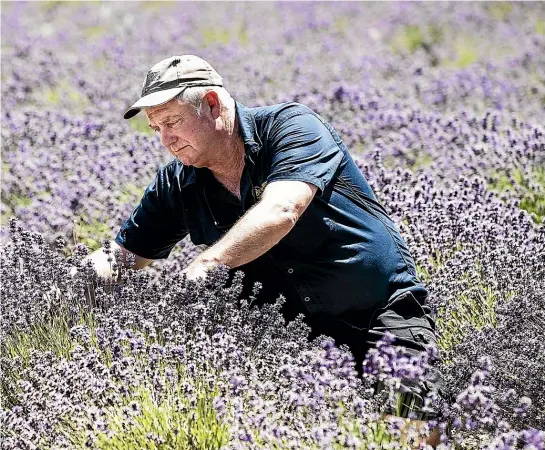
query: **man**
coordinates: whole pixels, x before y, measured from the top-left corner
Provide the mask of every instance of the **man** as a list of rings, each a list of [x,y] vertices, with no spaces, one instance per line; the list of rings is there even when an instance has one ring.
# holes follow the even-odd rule
[[[250,109],[234,100],[224,88],[222,79],[209,63],[193,55],[166,58],[151,68],[144,82],[141,97],[123,115],[127,120],[144,110],[151,127],[174,159],[161,169],[116,237],[114,245],[136,256],[136,268],[143,268],[156,259],[167,258],[174,245],[189,234],[193,243],[207,247],[184,271],[190,279],[206,276],[207,271],[220,264],[245,272],[245,290],[249,293],[255,280],[263,283],[260,302],[273,301],[282,293],[285,297],[284,314],[288,320],[303,312],[312,330],[312,336],[326,334],[351,347],[360,371],[365,352],[388,330],[396,335],[398,343],[416,352],[422,351],[426,343],[435,342],[434,324],[425,305],[427,291],[417,278],[414,262],[400,234],[377,199],[335,130],[319,114],[296,102]],[[108,271],[104,252],[100,250],[91,255],[100,274]]]

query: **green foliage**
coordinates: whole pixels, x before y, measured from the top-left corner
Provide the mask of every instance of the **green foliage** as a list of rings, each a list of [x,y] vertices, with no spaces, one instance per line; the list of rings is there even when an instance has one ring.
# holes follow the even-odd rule
[[[397,444],[396,448],[400,450],[409,450],[413,448],[409,443],[407,435],[408,427],[404,430],[405,434],[401,434],[395,436],[388,434],[388,424],[391,419],[378,413],[376,421],[366,423],[366,432],[362,433],[361,425],[356,422],[342,413],[347,410],[343,402],[339,402],[336,407],[341,413],[338,416],[337,429],[341,431],[340,436],[348,434],[355,437],[360,440],[361,446],[357,447],[363,449],[371,446],[376,447],[377,444],[383,446],[377,448],[389,448],[389,444]],[[270,445],[267,441],[267,443],[259,436],[259,432],[255,430],[248,430],[257,448],[265,448],[275,450],[283,450],[289,447],[291,439],[287,438],[283,438],[279,444]],[[323,448],[311,440],[303,440],[299,442],[300,447],[309,450],[319,450]],[[330,448],[336,450],[342,450],[346,449],[346,442],[341,438],[336,438],[330,444]],[[416,429],[416,424],[411,424]]]
[[[363,143],[359,142],[357,142],[352,145],[351,149],[351,153],[356,159],[361,158],[365,158],[366,147]]]
[[[60,6],[64,6],[68,2],[63,1],[53,0],[46,0],[41,2],[41,7],[46,10],[53,10]]]
[[[512,5],[508,2],[489,2],[489,12],[491,16],[497,20],[504,20],[509,14],[512,10]]]
[[[415,153],[413,161],[409,163],[413,169],[422,169],[429,166],[433,163],[433,158],[430,154],[423,152],[419,152],[421,153]]]
[[[231,35],[229,30],[225,30],[209,28],[205,28],[202,32],[204,44],[205,47],[214,44],[218,43],[223,44],[228,44],[231,39]]]
[[[249,40],[248,33],[248,28],[246,22],[242,22],[238,30],[238,34],[237,35],[239,44],[243,46],[247,45]]]
[[[545,20],[537,18],[539,19],[536,21],[535,28],[536,33],[545,35]]]
[[[431,254],[429,255],[428,260],[434,268],[435,270],[439,270],[443,266],[445,265],[447,261],[464,248],[464,246],[461,242],[457,241],[451,245],[453,246],[448,249],[444,248],[439,251],[439,249],[433,249]]]
[[[38,350],[43,352],[50,351],[54,354],[63,357],[68,357],[72,346],[69,330],[70,328],[64,316],[57,316],[48,321],[35,325],[26,331],[10,335],[1,343],[2,355],[13,358],[20,357],[24,364],[28,362],[30,355],[33,350]]]
[[[97,25],[93,26],[90,26],[86,28],[85,29],[85,33],[88,38],[92,38],[99,37],[103,35],[107,32],[108,28],[104,25]]]
[[[0,226],[4,227],[8,225],[9,221],[10,218],[15,216],[15,215],[13,211],[9,206],[10,205],[5,205],[5,210],[1,212],[0,221]]]
[[[440,64],[446,67],[463,68],[467,67],[477,61],[479,56],[476,51],[474,43],[472,38],[468,36],[459,36],[450,44],[457,57],[453,59],[446,59],[440,60],[433,47],[441,43],[445,40],[445,33],[441,28],[433,24],[425,26],[407,25],[403,30],[395,34],[391,42],[391,48],[395,53],[405,51],[412,54],[419,49],[424,49],[430,57],[432,65],[436,65]]]
[[[235,43],[241,46],[246,46],[249,40],[248,33],[248,28],[246,23],[243,21],[236,25],[231,25],[231,27],[226,29],[220,29],[219,27],[211,28],[201,28],[203,46],[206,47],[221,44],[225,45]]]
[[[397,448],[400,450],[411,450],[415,448],[416,443],[410,441],[409,437],[411,430],[418,433],[418,425],[414,423],[405,422],[400,432],[395,435],[389,433],[388,429],[391,422],[392,416],[388,417],[382,414],[376,421],[367,424],[367,433],[363,436],[360,428],[351,427],[344,421],[343,426],[349,430],[351,434],[361,439],[363,445],[357,448],[369,448],[369,447],[385,449],[388,448]],[[332,447],[338,450],[345,449],[347,445],[338,443]],[[396,416],[395,419],[397,420],[400,418]],[[381,447],[376,447],[377,444]]]
[[[456,242],[449,250],[445,249],[440,250],[434,248],[427,257],[428,267],[431,266],[431,270],[420,264],[416,264],[417,277],[425,284],[431,283],[433,280],[437,271],[456,253],[463,249],[464,247],[460,242]],[[407,226],[406,221],[405,224]]]
[[[497,291],[488,283],[483,273],[481,264],[477,261],[474,271],[465,273],[460,280],[460,287],[459,292],[454,301],[438,311],[436,323],[439,330],[438,337],[438,346],[446,360],[448,360],[448,353],[452,347],[463,340],[463,326],[468,325],[479,330],[486,326],[496,326],[497,322],[495,307],[497,298],[501,296],[507,301],[517,294],[513,291],[502,292]],[[450,257],[465,247],[459,243],[453,247],[452,252],[444,253],[435,252],[427,259],[433,268],[432,272],[422,265],[417,265],[417,276],[425,285],[433,282],[434,272],[440,269]]]
[[[495,307],[498,296],[503,295],[508,300],[516,294],[512,291],[500,292],[493,289],[486,281],[482,273],[480,264],[477,264],[473,273],[465,273],[460,281],[465,282],[465,289],[461,289],[460,293],[456,295],[456,299],[445,307],[439,310],[436,322],[440,332],[438,336],[438,348],[443,351],[446,361],[448,353],[453,346],[461,342],[464,336],[462,330],[467,325],[479,330],[486,326],[496,327],[497,321]]]
[[[106,239],[111,239],[111,231],[109,226],[105,223],[97,220],[93,220],[89,223],[85,222],[79,215],[74,221],[74,229],[73,231],[74,245],[78,243],[82,243],[88,247],[92,251],[96,250],[102,246],[102,242]]]
[[[70,327],[77,325],[87,325],[93,332],[96,328],[93,313],[80,309],[73,324],[69,325],[68,314],[59,313],[40,323],[33,325],[29,330],[21,330],[4,336],[0,343],[1,355],[8,359],[20,361],[18,369],[14,370],[4,365],[4,361],[2,359],[2,372],[0,393],[5,405],[13,405],[17,403],[16,396],[18,390],[17,382],[20,378],[21,371],[28,366],[33,351],[49,352],[58,357],[68,358],[73,348],[73,342],[70,336]],[[92,339],[92,343],[96,342],[96,338]]]
[[[167,450],[171,449],[204,450],[210,450],[219,449],[229,442],[230,435],[227,425],[222,424],[217,417],[213,404],[213,400],[217,392],[200,389],[196,406],[192,407],[179,386],[168,386],[167,393],[159,398],[148,388],[139,388],[131,397],[131,403],[139,405],[139,413],[133,413],[131,426],[124,426],[126,414],[124,410],[129,404],[119,407],[110,408],[107,412],[107,419],[113,433],[110,435],[96,429],[94,431],[96,438],[94,449],[103,450],[115,449],[124,450]],[[68,438],[75,444],[76,449],[85,449],[87,430],[75,430],[72,424],[68,421],[64,425]]]
[[[395,156],[387,156],[382,159],[385,167],[390,169],[394,169],[397,167],[402,166],[407,168],[414,172],[427,167],[433,163],[433,157],[427,152],[417,149],[411,149],[401,156],[393,157]]]
[[[416,266],[417,276],[419,280],[425,284],[429,283],[433,280],[432,276],[429,271],[425,268],[417,264]]]
[[[94,428],[97,449],[186,449],[190,450],[207,449],[219,449],[230,441],[228,427],[217,418],[213,403],[217,390],[209,390],[202,380],[198,385],[198,398],[195,406],[189,405],[189,400],[181,390],[181,384],[167,386],[166,393],[162,398],[147,388],[139,387],[128,397],[126,404],[110,408],[107,413],[113,436]],[[70,336],[70,327],[77,325],[87,325],[91,332],[90,345],[97,348],[96,333],[96,323],[92,314],[80,310],[78,314],[79,319],[70,325],[68,319],[68,313],[61,313],[25,331],[19,331],[9,335],[1,342],[2,355],[8,360],[17,359],[20,363],[16,370],[5,367],[2,359],[1,395],[5,405],[9,407],[17,404],[17,395],[19,391],[17,384],[22,372],[28,365],[33,351],[50,352],[59,357],[69,359],[74,343]],[[85,449],[88,429],[79,429],[68,416],[58,431],[63,433],[76,448]],[[124,410],[130,403],[138,403],[141,414],[132,416],[132,426],[127,428],[122,425]],[[111,363],[111,354],[101,351],[101,357],[108,367]],[[180,371],[185,370],[180,366]]]
[[[433,24],[428,24],[427,26],[423,27],[415,25],[407,25],[401,30],[395,34],[391,42],[391,47],[394,52],[407,51],[411,54],[421,48],[428,50],[435,44],[442,42],[443,38],[443,32],[440,28]]]
[[[523,175],[521,169],[515,168],[512,172],[512,177],[509,177],[507,173],[497,173],[495,179],[493,174],[492,180],[489,185],[493,189],[498,191],[503,192],[513,189],[514,185],[513,181],[517,184],[521,184],[523,181]]]
[[[412,25],[406,27],[405,34],[405,41],[408,48],[411,53],[414,53],[417,49],[423,45],[425,41],[424,36],[421,30],[418,26],[410,26]]]
[[[34,198],[27,196],[22,193],[19,193],[10,195],[7,199],[4,199],[4,202],[11,207],[12,210],[16,211],[20,207],[25,207],[30,205],[34,200]],[[42,199],[50,197],[51,192],[47,191],[43,191],[35,194],[35,199]]]
[[[444,39],[444,33],[442,29],[434,24],[430,24],[427,28],[428,33],[430,41],[433,44],[442,42]]]
[[[149,126],[148,120],[143,113],[137,115],[128,121],[131,128],[138,132],[143,133],[150,135],[155,134],[154,130],[152,130]]]
[[[0,222],[2,226],[7,225],[9,218],[17,215],[17,213],[20,208],[24,208],[31,205],[34,199],[21,193],[14,193],[6,197],[5,195],[2,200],[6,211],[2,211],[1,220]],[[51,195],[51,193],[47,191],[36,194],[36,198],[45,198]],[[2,171],[6,172],[10,170],[9,165],[3,162],[2,167]]]
[[[478,56],[476,51],[471,43],[466,41],[467,42],[462,42],[457,45],[457,59],[453,63],[455,67],[460,68],[464,68],[470,65],[476,61]]]
[[[119,204],[131,203],[132,205],[136,200],[140,199],[143,194],[145,187],[141,187],[136,185],[132,183],[127,183],[121,191],[119,195],[118,200]]]
[[[462,325],[470,325],[478,329],[488,325],[495,326],[496,322],[495,309],[495,294],[492,289],[484,284],[476,284],[468,289],[462,294],[457,295],[455,303],[439,311],[437,320],[437,324],[441,331],[438,341],[438,345],[441,350],[447,351],[462,340],[460,329]]]
[[[62,80],[55,86],[47,87],[43,89],[40,96],[40,100],[49,105],[58,105],[67,101],[73,104],[76,108],[78,113],[81,113],[89,103],[88,97],[82,95],[80,91],[70,84],[69,80]]]
[[[538,196],[534,194],[534,195],[527,197],[522,200],[520,204],[520,208],[530,213],[536,215],[532,217],[534,217],[537,223],[545,223],[545,195]]]
[[[350,21],[348,17],[338,16],[334,18],[332,28],[342,34],[343,34],[349,29]]]
[[[510,171],[498,172],[492,174],[489,182],[489,189],[498,193],[510,192],[520,199],[520,208],[534,215],[533,218],[538,223],[545,221],[545,168],[537,166],[524,171],[518,167]]]
[[[28,206],[32,203],[32,199],[28,197],[20,195],[13,195],[9,197],[10,203],[10,204],[14,206],[19,206],[23,207]]]
[[[103,70],[108,68],[112,63],[113,62],[109,60],[106,55],[102,54],[94,58],[93,63],[94,67],[95,67],[100,70]]]
[[[163,10],[168,7],[171,7],[177,3],[173,1],[152,0],[148,1],[142,2],[142,7],[149,10]]]

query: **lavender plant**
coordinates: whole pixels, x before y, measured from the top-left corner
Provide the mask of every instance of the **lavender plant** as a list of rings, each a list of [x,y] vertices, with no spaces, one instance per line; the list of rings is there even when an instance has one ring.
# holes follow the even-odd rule
[[[383,414],[404,408],[406,393],[398,391],[400,377],[425,378],[430,365],[437,364],[445,374],[447,388],[442,399],[431,396],[420,404],[440,411],[435,424],[442,432],[442,448],[544,449],[543,342],[545,159],[545,9],[537,2],[448,3],[307,3],[203,4],[15,2],[2,5],[2,74],[1,292],[2,448],[393,448],[418,448],[429,430],[407,430]],[[178,274],[200,250],[185,239],[166,261],[157,262],[141,273],[123,269],[121,284],[99,279],[83,257],[117,232],[157,168],[168,161],[158,139],[150,133],[145,120],[121,121],[122,110],[139,94],[142,74],[162,55],[193,52],[214,63],[235,98],[250,106],[296,100],[309,106],[326,118],[338,131],[407,242],[430,293],[428,301],[437,317],[439,350],[416,360],[383,342],[369,354],[363,378],[355,377],[350,353],[323,336],[312,343],[301,317],[286,325],[279,313],[281,302],[257,308],[258,284],[249,298],[240,298],[244,281],[240,274],[228,288],[222,269],[204,283],[190,283]],[[382,394],[370,394],[374,380],[383,384]],[[90,297],[89,284],[97,286],[95,297]],[[79,269],[76,277],[68,275],[72,266]]]
[[[545,394],[543,388],[545,384],[545,343],[540,338],[543,334],[545,319],[543,278],[528,287],[528,291],[523,295],[518,295],[508,302],[500,303],[497,307],[498,324],[494,327],[485,327],[480,330],[470,329],[467,334],[467,338],[453,349],[454,358],[452,362],[443,369],[449,380],[447,384],[452,395],[456,395],[467,382],[472,372],[478,369],[477,364],[480,355],[487,355],[489,360],[488,375],[491,384],[495,386],[496,391],[492,397],[501,407],[494,413],[494,421],[502,420],[520,428],[527,427],[540,428],[545,421]]]
[[[280,311],[283,299],[272,305],[250,306],[260,288],[257,284],[250,299],[238,299],[242,286],[242,271],[227,288],[227,270],[214,271],[206,281],[190,282],[183,276],[172,276],[169,283],[158,282],[148,274],[130,271],[122,273],[123,283],[110,292],[98,287],[92,322],[81,310],[68,309],[70,302],[78,295],[83,304],[82,281],[76,278],[56,287],[58,302],[43,305],[45,311],[27,316],[26,329],[6,319],[2,355],[3,391],[7,404],[1,417],[6,448],[41,446],[47,448],[93,448],[161,445],[165,448],[218,448],[229,443],[235,448],[248,442],[266,446],[322,448],[327,443],[353,447],[374,441],[372,418],[380,406],[371,396],[370,384],[385,368],[376,368],[366,380],[358,379],[352,356],[323,336],[311,344],[307,339],[309,330],[300,316],[286,325]],[[8,245],[2,252],[2,267],[6,268],[7,288],[15,291],[12,267],[18,262],[23,269],[16,275],[27,277],[54,264],[59,272],[69,272],[72,260],[59,256],[42,241],[22,240],[28,234],[12,220],[12,239],[20,245]],[[47,340],[24,340],[24,332],[38,327],[54,329],[66,338],[58,342]],[[67,315],[74,321],[68,330],[50,319]],[[398,352],[397,364],[409,370],[415,365]],[[49,280],[34,282],[30,289],[42,293]],[[35,302],[31,295],[19,298],[19,309]],[[417,374],[425,373],[425,363]],[[388,434],[388,428],[383,426],[382,434]],[[16,321],[15,314],[5,317]]]

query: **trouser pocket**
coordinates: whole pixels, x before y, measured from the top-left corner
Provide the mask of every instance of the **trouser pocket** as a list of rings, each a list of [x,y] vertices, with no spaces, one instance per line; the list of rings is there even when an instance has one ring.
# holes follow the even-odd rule
[[[409,291],[389,301],[385,307],[377,310],[371,320],[367,344],[373,346],[388,332],[392,333],[396,339],[393,345],[405,347],[408,353],[415,356],[426,350],[425,346],[429,344],[436,346],[437,342],[435,321],[430,308],[426,305],[419,302],[410,291]],[[422,395],[435,389],[440,395],[444,393],[443,378],[438,369],[432,366],[429,373],[423,380],[402,380],[402,384],[411,391],[417,392],[420,385],[423,389]]]
[[[437,342],[435,333],[436,329],[435,321],[428,306],[420,303],[410,291],[408,291],[390,300],[383,308],[377,309],[370,320],[369,327],[369,344],[373,346],[388,332],[392,333],[396,338],[394,345],[402,345],[410,349],[421,351],[425,349],[424,344],[431,344],[436,345]]]

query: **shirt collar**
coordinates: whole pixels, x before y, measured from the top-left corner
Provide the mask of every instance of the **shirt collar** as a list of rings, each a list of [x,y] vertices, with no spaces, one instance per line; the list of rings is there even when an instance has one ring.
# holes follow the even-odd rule
[[[261,150],[262,142],[257,131],[257,128],[254,116],[248,107],[239,102],[235,101],[236,116],[238,120],[240,133],[244,143],[246,155],[252,163],[254,162],[251,158],[251,156]]]

